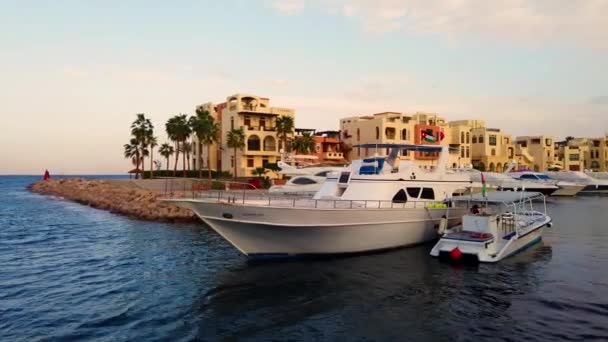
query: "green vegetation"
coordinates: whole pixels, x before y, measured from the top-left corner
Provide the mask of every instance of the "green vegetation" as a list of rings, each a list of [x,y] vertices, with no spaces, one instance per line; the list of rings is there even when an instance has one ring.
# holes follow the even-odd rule
[[[287,144],[288,136],[294,132],[294,120],[292,116],[280,115],[276,120],[276,127],[277,135],[281,140],[282,144],[280,145],[283,150],[283,154],[289,152]]]
[[[242,128],[234,129],[230,130],[227,134],[227,145],[229,148],[233,148],[234,152],[233,156],[234,156],[233,164],[234,168],[234,178],[238,177],[237,166],[237,150],[242,150],[245,146],[245,136]]]
[[[212,175],[210,158],[211,154],[211,148],[212,144],[218,142],[219,138],[220,128],[208,111],[204,110],[201,108],[197,108],[195,115],[190,117],[188,122],[192,132],[197,138],[198,144],[197,149],[199,157],[201,154],[203,144],[207,147],[207,174],[210,180]],[[197,164],[199,172],[199,178],[202,178],[202,170],[203,166],[200,159]]]
[[[315,146],[314,138],[312,136],[310,132],[305,132],[300,136],[294,138],[292,145],[293,150],[300,154],[310,154],[314,152]]]

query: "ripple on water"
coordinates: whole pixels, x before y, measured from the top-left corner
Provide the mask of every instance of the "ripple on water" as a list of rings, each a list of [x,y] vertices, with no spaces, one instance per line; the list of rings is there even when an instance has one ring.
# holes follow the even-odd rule
[[[359,256],[248,262],[220,237],[199,225],[185,224],[174,225],[137,221],[66,201],[29,193],[23,189],[34,178],[0,177],[0,337],[1,341],[62,340],[219,340],[223,339],[276,340],[538,340],[608,340],[606,320],[608,313],[608,280],[604,267],[608,256],[608,237],[603,223],[608,222],[608,198],[556,200],[549,204],[556,226],[546,231],[544,242],[497,265],[454,267],[428,257],[429,246]]]

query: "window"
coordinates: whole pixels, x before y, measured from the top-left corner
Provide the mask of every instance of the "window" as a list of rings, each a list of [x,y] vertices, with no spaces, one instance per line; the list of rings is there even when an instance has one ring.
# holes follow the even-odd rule
[[[266,157],[265,156],[262,160],[262,166],[265,167],[267,167],[265,166],[269,163],[269,159]]]
[[[401,140],[407,140],[407,129],[402,129],[401,132]]]
[[[570,154],[569,156],[569,160],[572,161],[579,161],[580,159],[580,155],[578,154]]]
[[[435,200],[434,190],[431,188],[426,188],[426,187],[422,189],[422,192],[420,198],[423,199]]]
[[[231,167],[234,167],[234,161],[235,163],[234,157],[235,156],[231,156]]]
[[[386,127],[385,130],[385,135],[387,139],[395,140],[396,132],[395,128],[391,127]]]
[[[478,139],[479,144],[480,143],[484,143],[484,139],[483,135],[480,135]]]
[[[492,146],[496,146],[497,144],[497,140],[496,135],[490,135],[489,138],[489,145]]]
[[[493,147],[491,150],[491,156],[495,156],[496,155],[496,151]]]
[[[324,171],[320,172],[319,171],[316,175],[315,173],[315,176],[322,177],[327,177],[328,173],[332,172],[330,171]]]
[[[260,151],[260,141],[259,137],[255,135],[252,135],[248,138],[247,143],[247,149],[251,151]]]
[[[266,123],[265,118],[261,117],[259,120],[259,125],[261,129],[265,127],[266,125]]]
[[[461,158],[464,158],[465,156],[465,150],[464,146],[460,146]]]
[[[298,177],[300,178],[296,178],[292,179],[291,183],[293,184],[302,185],[306,185],[317,184],[317,182],[309,178],[303,177]]]
[[[380,132],[379,127],[376,127],[376,138],[377,140],[380,139]]]
[[[231,117],[230,120],[231,129],[234,129],[234,117]]]
[[[460,136],[460,140],[461,144],[464,143],[465,143],[465,133],[463,132],[461,132]]]
[[[248,158],[247,161],[247,167],[250,168],[254,167],[254,159],[252,158]]]
[[[276,143],[274,137],[270,136],[266,136],[263,141],[263,150],[266,151],[276,151]]]
[[[537,178],[537,177],[531,174],[525,174],[521,176],[518,178],[523,179],[532,179],[536,180]]]
[[[361,129],[357,128],[357,134],[356,132],[357,136],[357,141],[360,141],[360,130]]]
[[[404,190],[402,189],[400,189],[394,196],[392,200],[393,203],[406,203],[407,201],[407,196]]]
[[[249,116],[245,116],[244,121],[244,125],[249,127],[251,124],[251,118]]]
[[[466,150],[466,158],[470,158],[470,149],[467,145]]]
[[[411,198],[418,198],[418,196],[420,192],[420,188],[408,188],[410,187],[406,188],[408,196]]]
[[[472,138],[472,143],[475,144],[477,143],[477,138],[474,134]]]
[[[470,133],[468,132],[466,132],[466,142],[467,144],[470,143]]]

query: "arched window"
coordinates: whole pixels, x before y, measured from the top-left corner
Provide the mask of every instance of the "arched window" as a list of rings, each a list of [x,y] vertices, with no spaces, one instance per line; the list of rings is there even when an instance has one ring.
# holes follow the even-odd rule
[[[460,139],[461,141],[459,142],[464,143],[465,143],[465,133],[463,132],[461,132],[461,136]]]
[[[263,141],[263,150],[266,151],[276,151],[276,142],[273,136],[266,136]]]
[[[484,143],[484,139],[483,135],[480,135],[478,139],[479,144],[480,143]]]
[[[495,156],[496,155],[496,151],[495,148],[492,148],[491,151],[491,156]]]
[[[376,138],[377,140],[380,139],[380,132],[379,127],[376,127]]]
[[[251,151],[260,151],[260,138],[256,135],[252,135],[248,138],[247,143],[247,149]]]
[[[470,143],[470,133],[468,132],[466,132],[466,142],[467,144]]]
[[[490,172],[494,172],[496,171],[495,166],[495,164],[494,163],[490,163],[489,166],[489,170]]]
[[[357,141],[360,141],[360,130],[361,129],[357,128],[357,134],[356,132],[357,136]]]
[[[477,138],[474,134],[472,138],[472,143],[475,144],[477,143]]]
[[[407,140],[407,129],[402,129],[401,132],[401,140]]]

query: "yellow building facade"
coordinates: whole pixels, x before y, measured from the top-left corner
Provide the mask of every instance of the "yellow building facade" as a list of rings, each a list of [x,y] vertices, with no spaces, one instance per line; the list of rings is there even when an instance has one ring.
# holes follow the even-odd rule
[[[544,172],[555,166],[556,161],[555,156],[554,141],[553,137],[541,135],[542,136],[520,136],[515,139],[514,143],[515,145],[518,164],[527,166],[528,169],[540,172]]]
[[[587,170],[604,172],[608,171],[608,137],[603,137],[599,138],[575,138],[565,141],[559,142],[554,144],[554,149],[556,164],[564,170],[573,171],[582,171]]]
[[[211,114],[220,125],[220,135],[219,143],[211,145],[211,163],[212,169],[234,173],[234,163],[236,162],[238,176],[253,176],[253,170],[268,163],[275,163],[280,160],[283,147],[276,130],[276,119],[280,116],[286,116],[295,117],[295,111],[289,108],[271,107],[269,98],[246,94],[237,94],[227,97],[226,101],[218,104],[207,103],[200,106]],[[228,147],[226,143],[227,134],[232,129],[242,128],[245,136],[245,146],[242,150],[238,150],[234,159],[234,149]],[[205,146],[200,153],[195,153],[195,157],[206,166],[207,152]]]

